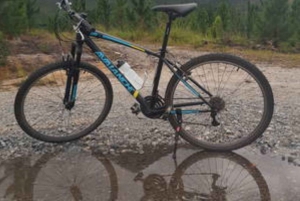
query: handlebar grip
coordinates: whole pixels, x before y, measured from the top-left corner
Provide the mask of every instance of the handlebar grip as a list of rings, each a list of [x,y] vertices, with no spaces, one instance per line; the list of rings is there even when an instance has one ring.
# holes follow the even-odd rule
[[[81,24],[84,29],[84,31],[86,31],[89,35],[90,33],[95,31],[95,28],[91,27],[93,26],[86,20],[84,18]]]

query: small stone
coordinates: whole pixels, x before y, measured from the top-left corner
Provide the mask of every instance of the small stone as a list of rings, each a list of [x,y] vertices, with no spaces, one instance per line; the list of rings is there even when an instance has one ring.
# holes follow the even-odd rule
[[[296,166],[300,166],[300,159],[295,159],[293,162],[294,165]]]
[[[291,155],[293,156],[297,156],[299,154],[296,152],[292,152]]]
[[[262,146],[260,150],[261,154],[265,155],[267,152],[267,147],[263,146]]]
[[[152,144],[152,146],[156,146],[157,144],[158,143],[154,141],[150,144]]]
[[[292,162],[296,159],[291,156],[290,155],[287,159],[288,163],[294,163]]]
[[[110,145],[110,146],[113,150],[114,148],[114,150],[119,148],[119,145],[115,144]]]
[[[3,141],[0,141],[2,147],[5,147],[6,145],[7,144]]]

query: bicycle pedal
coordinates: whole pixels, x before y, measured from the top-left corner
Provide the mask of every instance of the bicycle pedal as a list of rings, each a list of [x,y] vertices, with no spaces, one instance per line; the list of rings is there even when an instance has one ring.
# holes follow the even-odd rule
[[[133,114],[138,115],[141,111],[140,105],[138,103],[134,103],[134,105],[130,108]]]

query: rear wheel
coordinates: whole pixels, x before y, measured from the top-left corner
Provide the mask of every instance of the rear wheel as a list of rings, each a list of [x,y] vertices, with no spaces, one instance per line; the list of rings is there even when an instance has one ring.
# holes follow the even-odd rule
[[[20,88],[15,99],[15,115],[18,122],[22,129],[30,136],[42,141],[51,142],[66,142],[75,140],[88,134],[98,127],[104,120],[111,108],[113,96],[111,84],[106,76],[102,72],[92,65],[85,63],[81,63],[78,68],[79,70],[79,78],[76,95],[74,104],[71,108],[69,104],[64,103],[64,98],[66,89],[67,75],[69,71],[68,64],[63,62],[51,64],[40,69],[33,73],[24,83]]]
[[[183,138],[192,144],[208,150],[224,151],[237,149],[249,144],[262,135],[269,124],[272,118],[274,103],[272,91],[270,86],[264,75],[252,64],[240,58],[231,55],[223,54],[210,54],[193,59],[183,65],[181,69],[187,75],[186,82],[192,86],[206,100],[203,101],[188,89],[189,88],[174,75],[169,82],[166,93],[166,105],[171,107],[173,111],[180,108],[182,112],[182,120],[181,129],[179,133]],[[174,129],[177,129],[179,125],[176,114],[174,112],[169,115],[169,120]],[[201,90],[200,86],[208,92],[207,94]],[[211,107],[204,103],[206,101]],[[178,75],[183,75],[179,71]]]

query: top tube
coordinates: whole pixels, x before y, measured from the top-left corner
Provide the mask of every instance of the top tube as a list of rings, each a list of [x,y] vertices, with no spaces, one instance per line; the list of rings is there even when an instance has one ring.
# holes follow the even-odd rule
[[[129,42],[106,34],[98,32],[94,31],[96,32],[91,32],[90,35],[91,36],[98,38],[100,38],[106,40],[122,45],[129,47],[142,52],[153,55],[158,56],[157,54],[151,51],[133,44]]]

